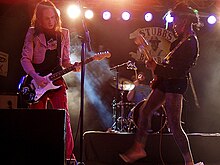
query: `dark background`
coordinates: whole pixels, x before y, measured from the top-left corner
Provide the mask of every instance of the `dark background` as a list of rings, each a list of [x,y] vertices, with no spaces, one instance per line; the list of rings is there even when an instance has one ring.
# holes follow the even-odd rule
[[[155,26],[164,27],[164,22],[162,19],[163,14],[165,14],[167,9],[173,5],[175,1],[171,1],[161,8],[150,6],[145,8],[141,5],[140,10],[138,10],[138,5],[130,8],[133,12],[132,20],[126,22],[121,20],[119,16],[120,9],[117,8],[116,5],[112,5],[113,17],[110,21],[103,21],[100,16],[102,9],[90,1],[89,5],[93,5],[96,14],[94,19],[86,22],[89,30],[92,43],[93,52],[98,52],[100,44],[104,46],[104,50],[109,50],[112,54],[111,58],[105,61],[108,65],[104,68],[98,63],[88,65],[87,78],[93,77],[94,81],[100,80],[98,85],[91,85],[92,79],[86,87],[86,90],[95,90],[97,95],[92,96],[86,92],[84,131],[95,130],[106,130],[111,127],[112,121],[104,123],[105,119],[112,119],[112,107],[111,105],[113,98],[118,96],[117,91],[111,84],[113,78],[116,74],[109,71],[109,68],[127,61],[131,59],[128,53],[131,51],[136,51],[136,47],[129,38],[129,34],[139,28]],[[197,32],[200,43],[200,56],[196,66],[192,71],[193,82],[195,87],[199,102],[200,108],[196,107],[190,86],[185,96],[183,114],[184,127],[187,132],[198,132],[211,133],[220,131],[220,103],[219,99],[220,95],[220,79],[219,73],[220,67],[219,47],[220,43],[219,30],[219,24],[213,25],[209,25],[205,22],[207,17],[217,6],[209,6],[205,8],[201,8],[203,18],[204,26],[201,30]],[[21,52],[25,35],[30,23],[34,8],[37,1],[22,1],[14,2],[7,1],[7,3],[1,1],[0,6],[0,51],[9,54],[9,64],[7,77],[0,76],[0,90],[1,94],[16,94],[17,90],[17,86],[21,76],[25,74],[20,64]],[[79,112],[80,97],[79,93],[80,89],[80,81],[76,80],[68,81],[71,93],[78,93],[74,99],[75,108],[70,105],[70,111],[72,122],[73,133],[76,137]],[[81,20],[71,21],[67,16],[65,12],[65,8],[70,1],[55,1],[56,6],[61,10],[63,22],[63,26],[69,28],[73,38],[77,34],[83,35],[83,30]],[[143,10],[151,10],[154,15],[153,21],[149,23],[143,21]],[[122,67],[119,71],[120,76],[125,78],[130,79],[134,72]],[[98,99],[105,106],[105,110],[101,114],[102,109],[93,102],[91,98]],[[143,65],[137,63],[138,67],[143,70]],[[106,75],[100,76],[102,70]],[[78,145],[78,139],[76,138],[76,142]],[[78,57],[80,60],[80,53]],[[96,73],[96,68],[98,68]]]

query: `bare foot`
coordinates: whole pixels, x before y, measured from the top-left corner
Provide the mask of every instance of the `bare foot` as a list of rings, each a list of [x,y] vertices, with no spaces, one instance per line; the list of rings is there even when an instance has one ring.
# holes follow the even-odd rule
[[[127,151],[127,152],[123,154],[119,154],[120,157],[127,163],[132,163],[139,159],[146,157],[146,153],[145,150],[141,149],[137,150],[138,149],[134,150],[136,149],[131,149]]]
[[[202,162],[198,162],[200,163],[196,163],[195,165],[204,165],[204,163]]]

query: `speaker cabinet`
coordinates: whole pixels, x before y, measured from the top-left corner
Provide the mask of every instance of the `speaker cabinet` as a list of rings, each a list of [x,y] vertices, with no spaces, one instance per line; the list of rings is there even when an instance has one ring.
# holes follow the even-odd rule
[[[0,164],[15,165],[47,165],[49,164],[64,165],[65,145],[65,133],[64,135],[65,127],[65,110],[52,110],[44,109],[40,110],[26,109],[0,109]]]

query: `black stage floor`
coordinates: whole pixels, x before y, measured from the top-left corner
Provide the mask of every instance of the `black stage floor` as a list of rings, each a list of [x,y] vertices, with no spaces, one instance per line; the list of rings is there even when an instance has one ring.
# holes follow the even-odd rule
[[[120,158],[117,154],[125,152],[131,145],[134,139],[134,134],[130,133],[114,133],[95,131],[90,131],[84,133],[84,141],[85,165],[122,165],[126,164]],[[178,148],[175,143],[171,133],[164,133],[162,134],[149,134],[148,142],[146,148],[148,156],[145,158],[138,161],[132,164],[139,165],[162,165],[162,160],[167,165],[184,165],[182,157]],[[203,133],[191,133],[187,134],[189,138],[195,162],[203,161],[205,165],[220,165],[220,134],[218,133],[209,134]]]

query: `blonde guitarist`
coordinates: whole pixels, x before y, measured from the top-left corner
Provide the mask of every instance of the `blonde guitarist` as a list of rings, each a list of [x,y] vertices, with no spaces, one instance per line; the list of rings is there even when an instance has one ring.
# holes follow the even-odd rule
[[[62,68],[66,68],[72,66],[70,62],[70,41],[69,30],[61,27],[61,22],[59,10],[56,7],[51,1],[41,1],[36,5],[35,9],[34,14],[31,21],[31,26],[28,30],[26,35],[22,53],[21,63],[23,68],[25,72],[33,78],[37,86],[44,88],[49,82],[47,74],[61,70]],[[70,117],[68,111],[66,91],[67,87],[62,77],[53,82],[53,85],[60,86],[60,88],[53,90],[48,92],[39,99],[37,103],[30,104],[30,109],[38,109],[45,110],[46,108],[47,102],[49,99],[54,109],[66,109],[66,130],[65,155],[66,159],[75,159],[73,152],[74,144],[70,122]],[[74,64],[75,71],[79,71],[81,66],[77,63]]]

